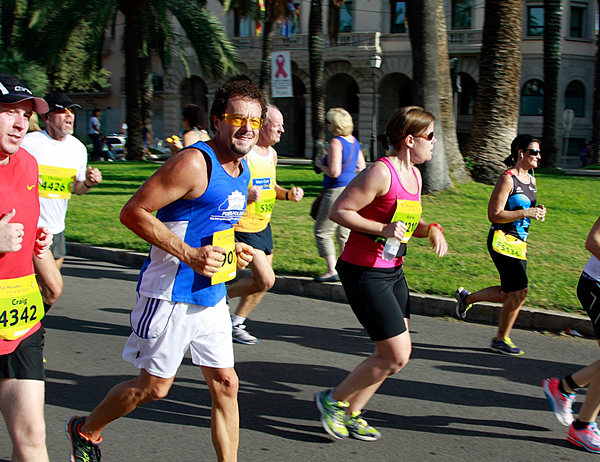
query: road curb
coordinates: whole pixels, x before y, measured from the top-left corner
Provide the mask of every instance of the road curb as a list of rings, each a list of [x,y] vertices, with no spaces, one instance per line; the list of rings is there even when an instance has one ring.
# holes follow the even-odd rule
[[[594,331],[591,321],[586,316],[534,308],[522,307],[515,326],[543,331],[564,331],[572,329],[584,335],[594,337]],[[334,301],[347,302],[344,291],[340,283],[317,283],[312,278],[297,276],[277,275],[276,281],[272,290],[276,292]],[[67,242],[67,251],[68,255],[137,267],[141,267],[146,257],[145,253]],[[431,316],[455,316],[456,301],[452,298],[448,298],[423,294],[411,293],[411,311],[416,314],[421,314]],[[468,321],[492,324],[497,324],[501,306],[500,304],[480,303],[470,309],[468,313]],[[239,276],[245,276],[249,271],[241,271]]]

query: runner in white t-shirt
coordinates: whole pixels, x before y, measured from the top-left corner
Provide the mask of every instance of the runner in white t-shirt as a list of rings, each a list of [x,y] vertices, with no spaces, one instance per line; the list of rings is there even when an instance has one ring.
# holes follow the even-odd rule
[[[74,128],[74,109],[79,107],[64,92],[53,92],[46,96],[50,111],[43,115],[46,125],[45,130],[26,134],[21,146],[33,155],[39,163],[40,185],[40,226],[46,226],[54,236],[53,245],[42,260],[36,260],[36,273],[46,306],[46,311],[61,295],[63,282],[59,272],[66,254],[66,247],[64,233],[68,201],[72,193],[79,195],[86,193],[93,187],[102,181],[102,175],[97,168],[87,167],[87,150],[84,144],[72,135]]]

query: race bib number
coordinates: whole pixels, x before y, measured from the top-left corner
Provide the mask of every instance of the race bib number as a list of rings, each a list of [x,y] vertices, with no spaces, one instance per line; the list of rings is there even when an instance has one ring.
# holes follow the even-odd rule
[[[254,203],[254,211],[256,216],[261,219],[270,219],[275,203],[276,198],[276,194],[275,190],[263,190],[260,199]]]
[[[527,260],[527,243],[509,234],[507,234],[501,230],[496,230],[494,233],[492,243],[492,247],[496,252],[506,256],[523,260]]]
[[[213,285],[232,280],[236,277],[237,261],[237,256],[235,247],[234,232],[233,228],[213,233],[213,245],[218,246],[226,250],[226,254],[221,267],[211,278],[211,285]]]
[[[40,179],[39,194],[42,197],[53,199],[70,199],[76,178],[77,170],[67,168],[39,165],[39,175]]]
[[[25,277],[10,279],[0,280],[0,339],[9,340],[14,340],[24,335],[36,324],[44,317],[44,307],[42,297],[38,287],[35,275],[30,275]]]
[[[260,220],[266,220],[270,219],[274,206],[276,198],[276,193],[274,189],[274,178],[270,177],[266,177],[262,178],[254,178],[252,181],[252,185],[262,188],[260,199],[254,203],[254,216]]]
[[[405,223],[407,227],[407,229],[401,242],[407,244],[419,224],[422,208],[420,201],[402,200],[398,199],[397,201],[396,210],[392,218],[392,222],[401,221]]]

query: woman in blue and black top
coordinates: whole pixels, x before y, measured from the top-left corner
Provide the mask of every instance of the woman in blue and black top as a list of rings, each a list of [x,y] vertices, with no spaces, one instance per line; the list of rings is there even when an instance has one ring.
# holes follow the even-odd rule
[[[536,179],[528,171],[539,166],[540,158],[540,141],[529,135],[520,135],[511,143],[511,154],[504,162],[509,168],[498,179],[488,205],[488,219],[492,223],[487,242],[488,251],[500,275],[501,285],[490,287],[471,293],[462,287],[457,290],[455,296],[458,302],[456,311],[459,318],[465,318],[467,310],[475,303],[483,301],[503,303],[496,337],[492,341],[490,347],[493,351],[509,355],[522,355],[523,351],[512,342],[509,336],[528,292],[527,265],[527,239],[531,219],[544,221],[547,209],[542,205],[536,205],[537,196]]]

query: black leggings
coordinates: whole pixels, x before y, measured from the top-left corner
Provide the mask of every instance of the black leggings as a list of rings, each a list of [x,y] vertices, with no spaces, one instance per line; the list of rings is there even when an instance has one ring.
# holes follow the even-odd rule
[[[582,306],[592,321],[596,338],[600,340],[600,281],[595,280],[584,272],[580,277],[577,288],[577,296]]]
[[[527,260],[523,260],[500,254],[493,249],[492,244],[494,231],[490,230],[488,237],[487,244],[488,251],[495,265],[500,276],[502,292],[506,293],[517,292],[528,287],[527,266]]]
[[[404,318],[410,318],[410,300],[408,287],[401,266],[394,268],[376,268],[364,267],[348,263],[339,259],[336,266],[349,303],[354,313],[373,341],[385,340],[401,334],[407,330]]]

